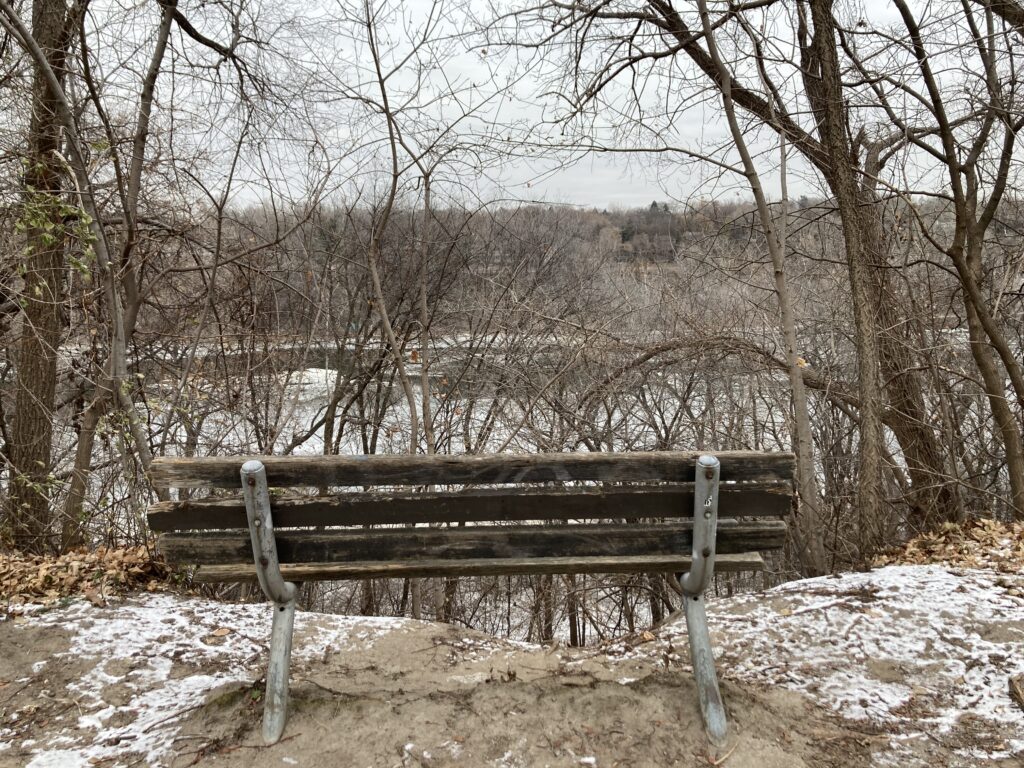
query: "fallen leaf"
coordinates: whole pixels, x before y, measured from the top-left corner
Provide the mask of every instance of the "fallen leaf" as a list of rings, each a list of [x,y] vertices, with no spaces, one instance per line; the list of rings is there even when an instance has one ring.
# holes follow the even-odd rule
[[[233,630],[226,627],[222,627],[215,630],[210,634],[215,637],[223,637],[231,634]]]
[[[1024,675],[1018,675],[1009,677],[1009,693],[1012,699],[1024,710]]]

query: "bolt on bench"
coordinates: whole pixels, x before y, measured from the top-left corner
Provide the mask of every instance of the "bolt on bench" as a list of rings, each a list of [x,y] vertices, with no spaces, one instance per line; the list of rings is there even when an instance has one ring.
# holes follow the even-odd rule
[[[794,455],[737,451],[703,455],[691,452],[609,453],[461,456],[367,456],[158,458],[152,464],[152,480],[161,488],[242,488],[242,497],[162,502],[151,505],[148,517],[162,553],[170,563],[198,566],[193,581],[211,583],[257,580],[274,606],[262,736],[269,745],[281,739],[286,719],[296,582],[372,578],[574,573],[675,573],[680,582],[701,712],[710,741],[721,746],[727,735],[727,722],[719,690],[702,596],[715,571],[763,570],[761,551],[783,548],[793,493]],[[275,499],[267,486],[316,488],[422,486],[461,486],[459,490],[436,492],[371,491]],[[435,527],[445,523],[468,523],[457,528]]]

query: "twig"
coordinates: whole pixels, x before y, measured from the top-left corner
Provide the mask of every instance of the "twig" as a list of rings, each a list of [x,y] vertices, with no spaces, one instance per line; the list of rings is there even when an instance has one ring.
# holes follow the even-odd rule
[[[147,733],[157,726],[181,716],[186,713],[200,708],[204,706],[206,702],[201,702],[170,714],[163,718],[152,723],[145,728],[142,732]]]
[[[228,747],[224,747],[219,752],[226,753],[240,749],[265,749],[269,746],[262,744],[238,744]],[[277,745],[282,744],[297,738],[301,736],[301,733],[296,733],[279,740],[274,744]]]
[[[707,756],[708,764],[712,766],[719,766],[724,764],[731,756],[735,751],[738,745],[737,741],[721,758],[713,758],[709,755]]]
[[[332,688],[319,683],[309,678],[300,678],[300,681],[306,683],[310,684],[334,696],[345,698],[362,698],[359,694],[344,691]]]

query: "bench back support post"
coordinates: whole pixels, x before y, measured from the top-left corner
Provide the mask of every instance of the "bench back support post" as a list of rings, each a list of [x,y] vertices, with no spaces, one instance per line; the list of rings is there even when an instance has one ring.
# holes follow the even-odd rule
[[[266,470],[262,462],[247,461],[241,468],[241,480],[258,580],[265,594],[274,604],[269,658],[264,701],[263,738],[268,745],[276,743],[281,738],[287,718],[290,661],[297,589],[295,584],[285,581],[281,573],[274,534]]]
[[[683,593],[684,612],[686,619],[691,661],[697,688],[699,704],[709,740],[717,747],[724,746],[728,733],[728,726],[717,678],[706,615],[703,594],[709,585],[714,572],[719,494],[720,462],[715,456],[703,455],[697,459],[695,479],[692,563],[690,571],[680,576],[679,580]]]
[[[271,514],[269,493],[265,466],[259,461],[253,460],[245,462],[241,469],[241,481],[257,574],[261,587],[268,598],[276,603],[286,603],[294,600],[296,592],[295,585],[284,580],[280,568]]]
[[[697,459],[696,466],[694,494],[694,511],[691,570],[681,577],[680,584],[685,595],[701,595],[709,585],[714,572],[719,492],[720,462],[715,456],[703,455]]]

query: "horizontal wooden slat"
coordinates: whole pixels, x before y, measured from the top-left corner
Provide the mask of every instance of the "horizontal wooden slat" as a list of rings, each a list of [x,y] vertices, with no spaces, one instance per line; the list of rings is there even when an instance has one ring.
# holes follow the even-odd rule
[[[379,561],[414,561],[424,559],[518,559],[536,557],[622,557],[687,553],[691,550],[691,521],[668,524],[564,525],[540,526],[479,526],[445,529],[431,528],[359,529],[329,530],[320,532],[282,531],[275,535],[281,563]],[[193,564],[226,564],[249,561],[252,557],[249,531],[211,533],[167,533],[158,538],[158,547],[169,561]],[[726,520],[719,523],[716,548],[724,554],[780,548],[785,543],[786,523],[780,520],[745,522]]]
[[[271,499],[274,528],[448,522],[610,519],[615,518],[668,518],[691,517],[693,508],[693,483],[681,484],[572,488],[477,489],[456,493],[356,493],[322,497]],[[150,529],[156,532],[187,530],[245,528],[248,520],[242,498],[228,499],[156,503],[150,506],[148,516]],[[723,517],[783,517],[789,514],[793,490],[789,483],[751,483],[739,485],[722,484],[720,488],[719,514]]]
[[[424,578],[428,577],[571,573],[671,573],[687,571],[691,565],[691,557],[678,555],[652,555],[633,557],[558,557],[515,559],[423,560],[399,563],[391,562],[323,563],[284,564],[281,569],[285,579],[294,582],[375,578]],[[200,566],[192,577],[196,583],[253,582],[257,580],[254,564]],[[716,556],[716,572],[761,571],[766,566],[758,552]]]
[[[276,487],[307,486],[501,484],[570,481],[603,481],[612,482],[653,481],[690,482],[694,480],[695,461],[701,452],[676,452],[514,454],[412,456],[408,455],[162,458],[153,460],[151,475],[153,483],[160,488],[239,487],[239,469],[248,459],[258,459],[266,465],[270,485]],[[722,464],[721,480],[726,481],[756,481],[791,480],[794,473],[794,454],[741,451],[714,452]]]

